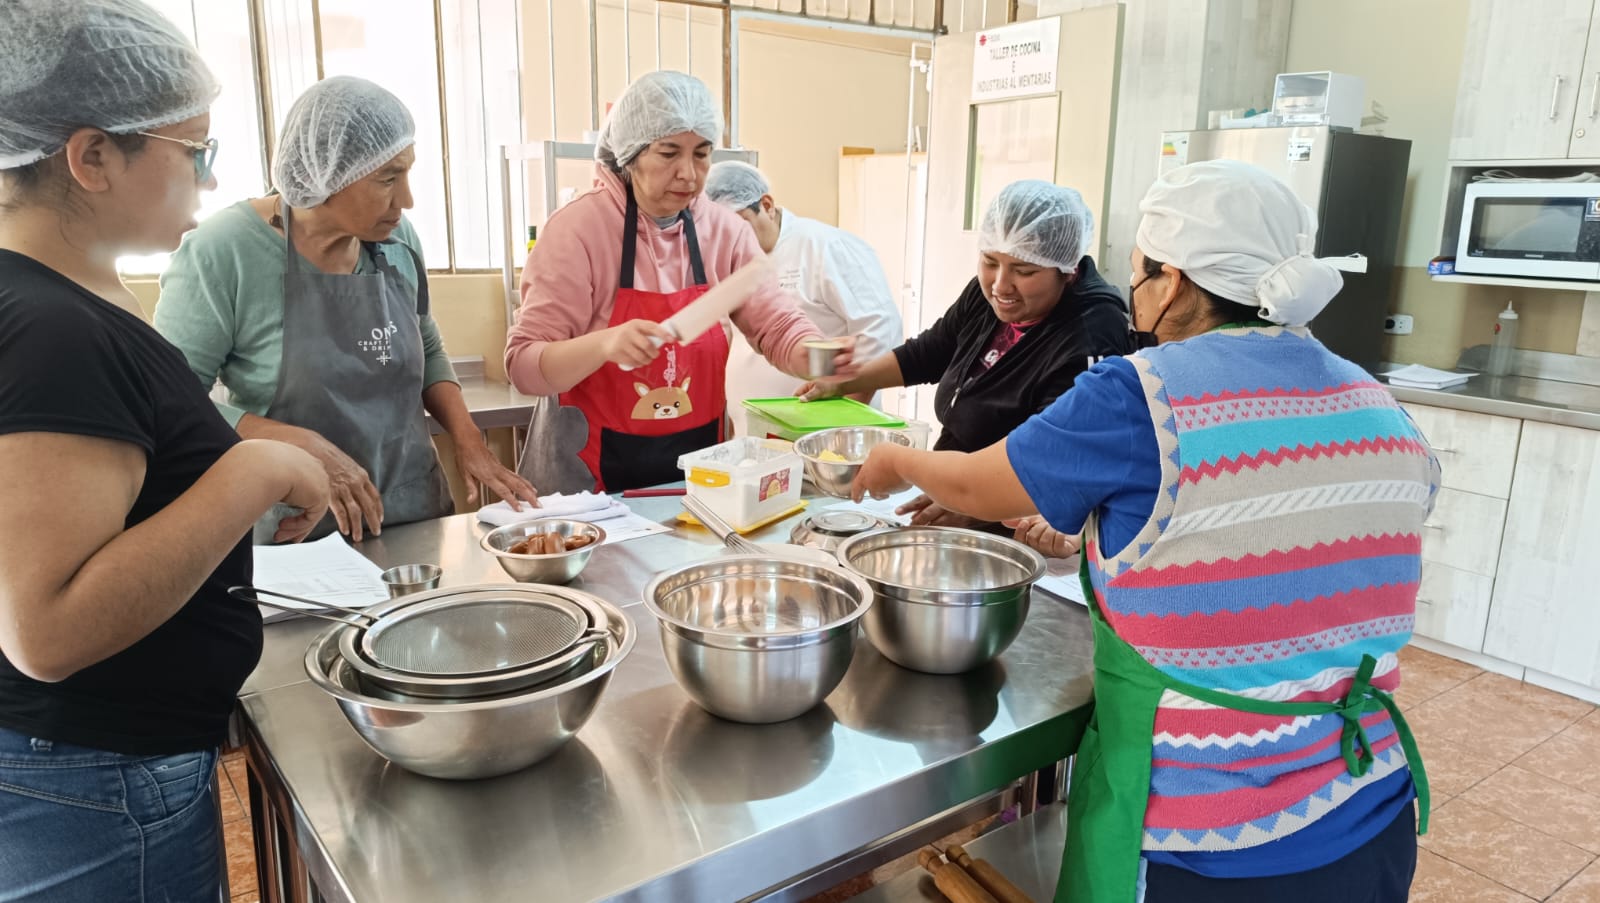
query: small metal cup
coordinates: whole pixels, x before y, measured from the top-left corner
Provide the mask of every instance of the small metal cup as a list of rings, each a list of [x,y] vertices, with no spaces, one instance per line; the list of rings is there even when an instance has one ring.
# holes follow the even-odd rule
[[[388,569],[382,573],[381,578],[388,590],[390,599],[437,588],[442,576],[442,567],[430,564],[408,564]]]
[[[843,344],[837,341],[813,340],[804,343],[808,353],[808,364],[809,376],[813,378],[832,376],[835,372],[835,358],[838,352],[843,350]]]

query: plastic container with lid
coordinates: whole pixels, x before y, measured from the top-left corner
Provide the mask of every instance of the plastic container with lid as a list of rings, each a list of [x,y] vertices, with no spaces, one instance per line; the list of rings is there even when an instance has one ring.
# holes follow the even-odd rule
[[[743,402],[749,436],[771,438],[792,441],[812,432],[842,427],[867,426],[903,431],[911,438],[914,447],[926,448],[930,431],[928,425],[917,421],[907,421],[849,398],[837,398],[806,402],[793,397],[750,399]]]
[[[792,510],[800,504],[803,462],[788,441],[755,437],[743,437],[680,456],[677,466],[685,472],[687,494],[703,502],[736,531],[743,532]]]

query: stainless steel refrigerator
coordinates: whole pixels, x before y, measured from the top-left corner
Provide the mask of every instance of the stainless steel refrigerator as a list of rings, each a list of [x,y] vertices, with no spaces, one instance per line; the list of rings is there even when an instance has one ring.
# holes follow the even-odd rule
[[[1163,135],[1161,173],[1186,163],[1217,159],[1241,160],[1260,166],[1284,181],[1312,211],[1318,223],[1315,252],[1319,256],[1366,255],[1366,273],[1344,272],[1344,288],[1310,326],[1314,335],[1334,352],[1372,370],[1381,361],[1384,322],[1389,313],[1394,282],[1401,209],[1406,186],[1410,141],[1319,127],[1288,127],[1170,132]]]

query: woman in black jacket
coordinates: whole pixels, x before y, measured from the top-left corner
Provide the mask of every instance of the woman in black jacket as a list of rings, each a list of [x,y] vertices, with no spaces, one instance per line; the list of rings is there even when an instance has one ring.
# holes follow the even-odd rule
[[[1131,352],[1127,308],[1120,292],[1101,278],[1087,252],[1093,231],[1093,217],[1077,191],[1042,181],[1024,180],[1005,187],[990,205],[980,226],[978,272],[955,304],[926,331],[865,365],[855,378],[841,383],[815,383],[801,388],[806,399],[872,392],[891,387],[938,383],[934,409],[942,427],[936,449],[974,452],[998,441],[1071,388],[1076,377],[1102,358]],[[920,525],[977,526],[979,521],[938,507],[924,496],[900,509]]]

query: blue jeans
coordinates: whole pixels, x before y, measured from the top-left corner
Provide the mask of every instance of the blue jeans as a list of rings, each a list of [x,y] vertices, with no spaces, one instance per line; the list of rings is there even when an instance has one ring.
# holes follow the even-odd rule
[[[35,738],[0,727],[0,903],[19,901],[59,903],[216,903],[222,886],[220,815],[212,787],[218,752],[214,749],[168,756],[124,755]]]

